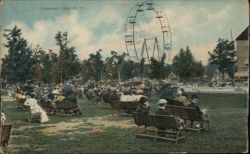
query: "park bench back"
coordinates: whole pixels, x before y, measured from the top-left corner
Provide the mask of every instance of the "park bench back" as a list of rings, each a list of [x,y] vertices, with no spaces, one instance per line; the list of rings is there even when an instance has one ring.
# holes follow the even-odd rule
[[[160,115],[148,114],[144,114],[136,112],[134,112],[133,115],[135,124],[139,126],[143,126],[141,125],[148,126],[153,126],[161,128],[172,129],[178,130],[178,125],[176,120],[174,116],[170,115]]]
[[[162,128],[171,129],[178,130],[178,127],[177,122],[174,116],[164,115],[155,115],[154,118],[155,126],[158,128]]]
[[[166,98],[167,101],[169,105],[180,106],[184,106],[183,103],[169,98]]]
[[[53,108],[53,105],[51,101],[47,101],[46,103],[46,101],[42,102],[39,101],[39,106],[40,104],[42,108]]]
[[[166,105],[166,110],[168,111],[172,114],[181,118],[185,120],[196,121],[201,121],[202,119],[201,115],[198,113],[197,109],[190,107],[178,106],[170,105]]]
[[[133,113],[134,121],[137,126],[137,131],[136,136],[141,137],[149,137],[155,139],[153,140],[159,139],[164,140],[173,141],[177,143],[180,139],[184,139],[185,137],[185,133],[183,127],[178,127],[178,123],[174,115],[159,115],[149,114],[145,114],[134,112]],[[142,132],[138,131],[140,126],[144,126],[144,131]],[[150,126],[154,127],[154,129],[148,128],[146,127]],[[165,135],[158,135],[160,134],[164,133],[163,134]]]
[[[74,108],[72,103],[68,101],[64,100],[60,102],[58,101],[55,102],[56,106],[57,109],[70,110]]]
[[[133,112],[134,121],[136,125],[141,126],[141,125],[148,126],[153,126],[155,125],[154,120],[154,115],[150,115],[136,112]]]
[[[145,125],[144,120],[144,114],[142,113],[138,113],[134,112],[133,115],[135,124],[138,126]]]
[[[12,125],[4,125],[2,126],[1,139],[1,143],[4,147],[5,146],[8,144],[10,137]]]
[[[117,109],[118,109],[120,102],[119,100],[109,100],[109,102],[112,108]]]
[[[138,101],[129,101],[125,102],[120,102],[119,105],[119,109],[123,110],[136,111],[137,107],[138,107],[139,103]]]
[[[154,126],[155,125],[155,121],[154,117],[155,115],[148,114],[150,115],[144,114],[144,120],[145,126]]]

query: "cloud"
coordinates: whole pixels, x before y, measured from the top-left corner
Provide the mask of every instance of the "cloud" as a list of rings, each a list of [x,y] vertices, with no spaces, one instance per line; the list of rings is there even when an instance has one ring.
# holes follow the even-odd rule
[[[72,46],[76,46],[77,52],[80,59],[87,58],[89,54],[96,51],[100,49],[107,50],[121,50],[122,42],[118,42],[124,37],[122,35],[120,39],[119,31],[117,30],[110,34],[106,34],[98,38],[97,39],[92,31],[93,26],[88,24],[89,22],[81,19],[76,11],[68,14],[57,17],[55,20],[41,20],[37,21],[30,27],[25,23],[21,21],[12,21],[9,25],[5,26],[8,28],[12,28],[16,25],[22,29],[22,33],[24,38],[31,44],[29,45],[35,46],[38,44],[44,49],[53,49],[54,53],[58,51],[54,37],[58,31],[64,32],[68,32],[69,39]],[[105,20],[106,23],[110,24],[114,21],[120,20],[115,14],[113,18],[110,13],[109,15],[109,20]],[[102,23],[101,17],[97,17],[92,24],[97,25]],[[5,51],[6,54],[6,48]]]
[[[41,19],[38,18],[29,25],[22,20],[15,20],[8,24],[6,28],[11,28],[15,25],[22,29],[23,35],[33,47],[39,44],[44,49],[53,49],[55,52],[58,51],[54,37],[58,31],[62,32],[67,31],[71,42],[70,45],[75,46],[80,59],[88,58],[89,54],[102,49],[103,51],[103,55],[108,55],[111,50],[118,51],[126,51],[124,39],[124,25],[130,8],[135,2],[125,0],[119,2],[107,3],[101,4],[94,8],[87,8],[82,12],[79,10],[74,11],[63,14],[53,19],[49,17]],[[232,26],[234,34],[238,34],[246,27],[244,27],[248,22],[240,19],[245,18],[241,15],[247,11],[239,12],[240,5],[239,3],[236,10],[235,7],[231,2],[221,1],[220,6],[213,7],[213,4],[202,2],[198,2],[194,5],[190,1],[189,3],[181,1],[158,1],[163,4],[159,6],[166,11],[172,32],[172,49],[171,58],[178,53],[180,49],[189,46],[193,52],[194,57],[198,60],[202,60],[203,64],[207,63],[208,56],[207,51],[212,50],[215,46],[215,42],[219,37],[227,39],[230,36],[229,31]],[[152,23],[148,25],[152,29],[158,28],[158,24]],[[147,29],[145,25],[141,27]],[[4,48],[5,52],[6,54],[6,48]],[[210,4],[207,6],[204,4]]]
[[[193,55],[196,61],[202,61],[203,64],[208,64],[208,56],[209,58],[208,52],[210,52],[216,47],[216,43],[218,42],[210,42],[212,43],[203,44],[196,46],[195,46],[192,48],[191,49]]]

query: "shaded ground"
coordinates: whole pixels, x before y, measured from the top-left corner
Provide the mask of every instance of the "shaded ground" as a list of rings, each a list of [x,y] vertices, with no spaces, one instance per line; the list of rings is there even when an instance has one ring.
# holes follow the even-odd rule
[[[149,139],[145,139],[135,138],[136,127],[132,117],[120,117],[112,115],[113,111],[108,104],[103,104],[93,105],[85,99],[79,99],[79,103],[84,113],[84,117],[68,117],[51,115],[49,122],[43,124],[31,123],[27,122],[28,112],[23,111],[16,109],[16,102],[7,102],[3,104],[8,122],[13,124],[13,129],[9,147],[10,153],[84,153],[88,152],[99,153],[113,153],[164,152],[196,152],[213,153],[217,152],[230,153],[237,153],[246,151],[247,135],[247,110],[245,96],[239,94],[235,95],[221,94],[200,94],[200,99],[203,107],[207,108],[211,123],[211,130],[207,132],[201,132],[199,135],[195,133],[189,133],[186,139],[178,144],[167,142],[155,142]],[[158,97],[156,96],[151,99],[151,110],[152,114],[156,110]]]

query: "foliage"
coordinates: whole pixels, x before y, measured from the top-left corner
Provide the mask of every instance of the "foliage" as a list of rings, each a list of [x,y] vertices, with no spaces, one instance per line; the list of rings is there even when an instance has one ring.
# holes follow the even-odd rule
[[[206,66],[204,70],[204,74],[206,77],[206,79],[210,80],[216,75],[218,75],[218,66],[213,64],[210,64],[206,65]]]
[[[153,57],[150,58],[150,62],[152,63],[149,64],[151,72],[150,72],[149,76],[152,78],[159,79],[164,79],[167,75],[168,77],[169,71],[169,70],[167,66],[165,64],[166,56],[165,52],[159,61],[157,60]]]
[[[196,79],[201,79],[201,77],[203,77],[204,72],[204,68],[202,64],[202,61],[196,61],[194,66],[194,70],[192,74],[192,77]]]
[[[24,82],[31,79],[32,75],[32,68],[33,64],[32,51],[27,42],[22,36],[21,28],[20,30],[16,25],[13,29],[9,30],[5,30],[4,36],[7,40],[7,44],[5,44],[5,46],[8,50],[8,54],[2,59],[2,77],[11,83]]]
[[[76,54],[76,48],[73,46],[69,46],[70,41],[68,40],[68,36],[67,32],[62,33],[59,31],[56,35],[55,37],[56,41],[56,45],[60,46],[59,47],[59,54],[57,64],[53,65],[55,66],[53,67],[56,73],[54,75],[56,84],[60,82],[60,80],[58,80],[58,76],[62,77],[61,78],[61,80],[67,80],[76,75],[80,73],[81,68],[81,64]]]
[[[104,62],[103,62],[101,54],[102,50],[98,50],[100,51],[96,51],[96,54],[91,53],[90,55],[89,53],[89,58],[83,62],[83,65],[81,70],[82,74],[83,77],[85,81],[90,80],[88,79],[95,78],[93,79],[97,81],[101,80],[102,73],[104,69]]]
[[[116,79],[118,78],[118,73],[120,73],[122,65],[124,61],[124,59],[126,55],[124,52],[120,55],[116,52],[114,51],[112,51],[110,52],[111,56],[106,58],[105,61],[105,68],[104,70],[106,78],[107,80],[107,78]]]
[[[222,79],[224,79],[224,74],[227,73],[233,78],[234,73],[236,70],[236,53],[234,43],[234,41],[231,41],[219,38],[218,42],[215,49],[211,52],[209,52],[209,63],[218,65],[218,68],[219,70],[222,74]]]
[[[134,62],[130,60],[125,60],[127,61],[124,61],[120,64],[122,64],[121,67],[121,76],[123,80],[127,80],[131,78],[133,78],[133,69],[135,68],[135,64]]]
[[[173,62],[173,70],[175,74],[179,76],[181,80],[186,81],[191,78],[194,69],[195,63],[194,57],[193,56],[189,48],[187,46],[185,51],[182,47],[178,54],[174,57]]]

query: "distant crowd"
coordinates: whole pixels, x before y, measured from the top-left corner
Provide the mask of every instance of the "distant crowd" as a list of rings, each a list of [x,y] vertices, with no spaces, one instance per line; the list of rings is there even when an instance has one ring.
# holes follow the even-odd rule
[[[149,98],[154,94],[159,94],[160,98],[158,102],[158,109],[154,114],[163,115],[167,115],[172,114],[165,109],[166,104],[174,105],[190,107],[196,108],[200,113],[201,116],[206,117],[206,113],[205,110],[200,109],[198,96],[194,94],[189,97],[186,93],[184,89],[170,84],[153,84],[149,82],[142,83],[138,82],[123,82],[118,84],[110,83],[95,83],[91,82],[84,84],[75,84],[71,82],[67,82],[63,84],[53,85],[34,83],[18,84],[11,88],[15,90],[13,95],[19,103],[18,107],[25,110],[27,109],[31,111],[31,114],[35,114],[39,113],[40,117],[40,122],[46,122],[50,120],[43,108],[46,104],[51,103],[52,108],[56,108],[56,104],[59,102],[66,101],[70,103],[74,106],[78,106],[77,99],[84,96],[88,99],[94,104],[102,102],[106,100],[132,101],[140,101],[136,111],[144,114],[148,114],[150,110],[150,102],[148,102]],[[179,118],[180,127],[183,121],[183,120]],[[10,86],[6,85],[5,89],[11,89]],[[80,112],[81,116],[83,114]]]

